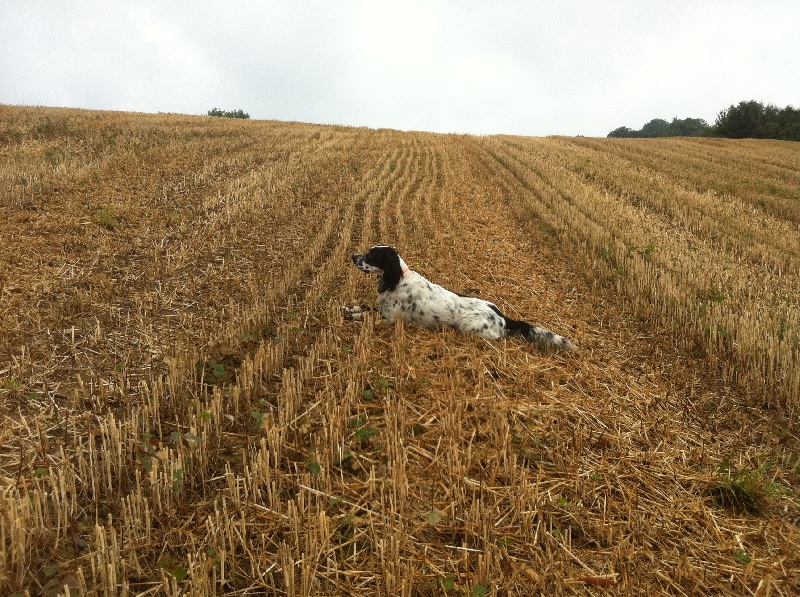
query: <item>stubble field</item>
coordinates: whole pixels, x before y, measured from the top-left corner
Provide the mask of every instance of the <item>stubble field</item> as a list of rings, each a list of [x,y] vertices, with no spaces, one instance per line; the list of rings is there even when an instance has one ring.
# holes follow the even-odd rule
[[[790,595],[800,593],[800,441],[797,424],[800,383],[800,144],[708,139],[631,140],[457,136],[274,122],[0,106],[0,590],[3,594],[200,595],[344,595],[669,594]],[[580,346],[574,355],[545,355],[518,339],[497,342],[405,325],[343,321],[341,306],[375,301],[374,281],[354,268],[347,257],[374,244],[394,244],[413,269],[455,291],[491,300],[510,316],[552,329]]]

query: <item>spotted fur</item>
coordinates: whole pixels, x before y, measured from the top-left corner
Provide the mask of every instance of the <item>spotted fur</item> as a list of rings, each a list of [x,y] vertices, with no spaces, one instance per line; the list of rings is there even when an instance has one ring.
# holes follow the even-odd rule
[[[448,327],[464,332],[472,333],[491,340],[495,340],[509,336],[519,336],[545,350],[571,350],[576,347],[571,341],[549,330],[506,317],[495,304],[481,299],[459,295],[431,282],[416,272],[410,270],[394,248],[386,246],[374,246],[365,254],[355,254],[351,256],[353,263],[364,272],[378,274],[378,309],[385,320],[392,322],[400,318],[428,329]],[[345,316],[358,319],[368,306],[345,307]]]

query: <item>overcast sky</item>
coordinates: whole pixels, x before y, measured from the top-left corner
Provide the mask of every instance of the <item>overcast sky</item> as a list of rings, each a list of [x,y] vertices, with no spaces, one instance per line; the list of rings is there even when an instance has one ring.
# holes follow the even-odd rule
[[[697,117],[713,122],[718,111],[742,100],[754,99],[778,105],[800,107],[800,1],[550,1],[300,1],[185,1],[85,2],[0,0],[0,103],[154,112],[206,113],[210,108],[242,109],[255,118],[443,132],[603,136],[618,126],[640,127],[652,118]]]

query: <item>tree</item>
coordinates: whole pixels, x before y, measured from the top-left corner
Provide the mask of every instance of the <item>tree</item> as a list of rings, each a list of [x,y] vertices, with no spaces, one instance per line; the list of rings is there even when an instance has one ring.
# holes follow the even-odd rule
[[[240,109],[233,111],[224,111],[215,107],[208,111],[207,115],[210,116],[233,118],[249,119],[251,117],[246,113]]]
[[[714,130],[716,135],[732,138],[764,138],[800,141],[800,111],[790,106],[780,109],[772,104],[766,105],[755,100],[743,101],[738,104],[720,112],[715,123]]]
[[[722,136],[732,138],[756,137],[760,120],[763,113],[763,104],[755,101],[747,102],[743,101],[737,106],[731,105],[728,109],[724,109],[718,113],[714,126],[717,133]]]
[[[640,136],[649,138],[656,137],[662,137],[667,136],[667,132],[669,124],[666,120],[660,119],[653,119],[642,127]]]
[[[608,137],[624,138],[643,137],[651,137],[698,136],[707,135],[711,128],[705,120],[694,118],[688,118],[681,120],[674,118],[670,124],[664,119],[654,119],[647,123],[639,130],[633,130],[627,127],[619,127],[608,134]]]
[[[675,118],[670,123],[662,119],[653,119],[637,131],[626,127],[619,127],[607,135],[620,138],[637,137],[714,136],[732,138],[766,138],[796,141],[800,141],[800,110],[789,106],[781,109],[771,104],[765,106],[762,102],[751,100],[741,102],[719,112],[714,125],[710,127],[705,120],[694,118],[679,119]]]
[[[610,132],[607,136],[610,138],[614,137],[617,138],[629,138],[637,136],[637,132],[627,127],[623,126]]]
[[[796,141],[800,141],[800,109],[796,109],[791,106],[788,106],[778,112],[776,119],[780,135],[778,138],[786,140]]]
[[[680,120],[674,117],[667,130],[669,136],[682,136],[691,137],[704,135],[710,127],[705,120],[696,118],[688,118]]]
[[[760,102],[751,100],[741,102],[736,106],[731,105],[729,108],[718,113],[714,127],[717,135],[730,138],[762,138],[765,132],[765,106]]]

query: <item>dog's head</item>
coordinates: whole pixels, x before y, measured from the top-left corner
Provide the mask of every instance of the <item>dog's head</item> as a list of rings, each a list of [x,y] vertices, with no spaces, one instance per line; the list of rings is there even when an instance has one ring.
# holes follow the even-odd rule
[[[355,254],[351,256],[353,262],[358,268],[367,273],[382,273],[388,269],[392,269],[392,265],[399,264],[400,259],[399,255],[393,247],[385,246],[373,246],[366,254]]]
[[[398,253],[393,247],[379,245],[371,247],[366,254],[355,254],[350,257],[356,266],[367,274],[378,273],[379,293],[388,290],[394,290],[405,272],[408,268]]]

